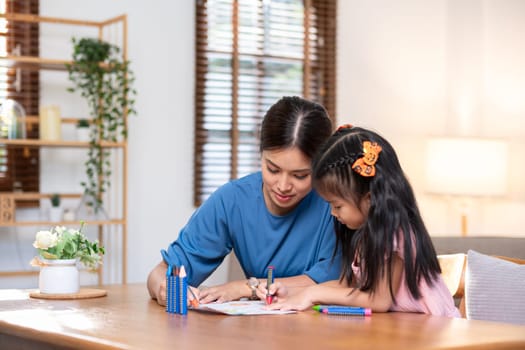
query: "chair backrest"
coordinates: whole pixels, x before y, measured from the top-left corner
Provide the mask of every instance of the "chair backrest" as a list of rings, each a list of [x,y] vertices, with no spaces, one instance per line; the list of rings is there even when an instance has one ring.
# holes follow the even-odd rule
[[[466,264],[466,254],[460,253],[456,254],[446,254],[438,255],[438,259],[442,272],[442,277],[450,292],[453,297],[458,298],[463,297],[464,289],[464,276]]]
[[[467,267],[467,254],[457,253],[459,254],[446,254],[438,255],[438,259],[442,272],[442,276],[444,281],[452,295],[456,299],[460,299],[459,308],[462,317],[466,317],[465,306],[465,275]],[[521,265],[525,265],[525,260],[517,258],[495,255],[494,257]]]

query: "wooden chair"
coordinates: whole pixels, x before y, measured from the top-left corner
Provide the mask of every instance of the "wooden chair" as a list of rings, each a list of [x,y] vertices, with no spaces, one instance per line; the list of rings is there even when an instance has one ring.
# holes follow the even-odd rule
[[[465,305],[465,275],[467,264],[467,255],[462,253],[456,254],[446,254],[438,255],[438,259],[442,272],[442,276],[444,281],[455,300],[460,299],[459,306],[459,310],[463,318],[466,318]],[[495,255],[494,257],[515,263],[525,265],[525,260],[522,259]]]
[[[464,274],[466,266],[467,259],[466,254],[459,253],[457,254],[448,254],[438,255],[438,259],[442,272],[442,277],[450,292],[452,296],[457,297],[462,297],[464,288]]]

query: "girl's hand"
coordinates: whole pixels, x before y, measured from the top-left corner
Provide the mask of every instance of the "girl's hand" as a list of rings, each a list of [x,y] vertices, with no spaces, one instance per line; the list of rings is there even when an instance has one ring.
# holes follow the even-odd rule
[[[270,285],[269,291],[267,290],[266,286],[267,282],[263,282],[259,284],[257,291],[257,296],[262,300],[266,300],[266,296],[269,292],[273,297],[273,301],[272,304],[279,300],[283,300],[289,295],[289,291],[286,286],[280,282],[276,282]]]
[[[301,291],[287,297],[275,298],[276,302],[266,306],[267,309],[272,310],[284,310],[282,311],[295,310],[301,311],[311,308],[314,304],[310,297],[309,288],[306,288]]]
[[[225,302],[239,299],[251,295],[251,292],[244,279],[241,281],[235,281],[216,286],[201,289],[198,296],[200,303],[205,304],[212,302],[217,302],[221,303]]]

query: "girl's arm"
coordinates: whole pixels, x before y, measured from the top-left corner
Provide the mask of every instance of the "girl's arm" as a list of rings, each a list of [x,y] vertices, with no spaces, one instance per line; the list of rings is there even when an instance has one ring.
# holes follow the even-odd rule
[[[278,283],[274,285],[277,298],[277,302],[269,306],[270,309],[291,310],[305,310],[317,304],[329,304],[355,306],[371,308],[374,312],[385,312],[390,309],[393,301],[390,292],[388,281],[385,275],[378,283],[375,293],[363,292],[358,289],[349,287],[343,282],[343,285],[337,281],[331,281],[321,284],[315,285],[302,289],[299,293],[293,294],[286,294],[287,288]],[[395,294],[400,285],[403,268],[403,261],[396,255],[393,260],[393,266],[392,287]]]

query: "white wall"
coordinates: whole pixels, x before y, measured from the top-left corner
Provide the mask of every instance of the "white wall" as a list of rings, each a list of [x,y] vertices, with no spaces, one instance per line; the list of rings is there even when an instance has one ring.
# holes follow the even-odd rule
[[[506,138],[510,143],[509,193],[503,198],[473,200],[469,208],[469,232],[478,235],[524,235],[523,218],[525,211],[525,165],[522,160],[525,147],[525,40],[525,2],[517,0],[452,0],[446,1],[388,0],[358,1],[339,1],[338,37],[338,117],[340,123],[347,122],[376,129],[392,142],[411,181],[430,232],[434,235],[455,235],[460,233],[460,211],[456,201],[425,194],[424,159],[425,138],[429,136],[472,136]],[[468,102],[472,109],[457,111]]]
[[[525,112],[525,40],[525,2],[518,0],[427,0],[423,2],[415,0],[340,0],[338,24],[338,123],[348,122],[376,129],[392,142],[416,191],[422,211],[432,234],[457,234],[459,227],[459,212],[446,201],[425,194],[423,183],[423,145],[426,136],[456,134],[451,90],[456,77],[451,72],[451,67],[457,67],[457,45],[463,46],[455,31],[465,31],[461,23],[469,24],[467,35],[480,45],[466,45],[471,50],[459,56],[476,62],[476,67],[469,73],[484,84],[478,92],[480,113],[475,120],[476,129],[468,131],[483,136],[503,136],[509,138],[515,151],[512,155],[510,182],[512,190],[503,200],[475,202],[470,218],[471,231],[481,234],[523,235],[525,200],[524,166],[522,161]],[[130,119],[128,186],[128,282],[144,282],[150,269],[160,260],[159,250],[176,238],[178,231],[193,211],[192,200],[194,82],[194,1],[93,0],[88,2],[73,2],[69,0],[41,0],[41,14],[47,16],[62,16],[81,19],[100,20],[124,13],[128,14],[129,30],[129,55],[136,78],[138,115]],[[24,268],[34,253],[30,246],[35,233],[30,232],[23,236],[9,232],[0,238],[1,267]],[[51,78],[42,88],[43,100],[47,103],[59,102],[66,114],[73,116],[83,103],[62,90],[60,84]],[[0,287],[35,287],[36,279],[0,279]],[[77,177],[83,173],[72,166],[69,186],[79,191]],[[225,277],[225,270],[216,274],[210,283],[221,282]],[[45,178],[42,187],[52,190],[57,184]]]

